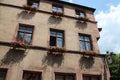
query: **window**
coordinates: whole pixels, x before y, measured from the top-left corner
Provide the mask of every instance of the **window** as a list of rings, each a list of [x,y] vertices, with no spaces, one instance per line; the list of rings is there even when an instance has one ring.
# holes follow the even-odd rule
[[[0,80],[5,80],[6,77],[7,71],[6,69],[0,69]]]
[[[17,42],[20,42],[26,44],[31,44],[33,32],[33,26],[24,25],[20,24],[19,27],[17,37]]]
[[[59,74],[55,74],[55,80],[75,80],[75,75],[73,74],[61,74],[57,73]]]
[[[90,75],[83,75],[83,80],[101,80],[101,77],[100,76]]]
[[[53,13],[54,12],[63,13],[63,8],[64,7],[60,6],[53,5],[52,8]]]
[[[76,11],[76,17],[79,18],[85,18],[85,13],[81,11],[77,10]]]
[[[84,35],[80,35],[79,37],[80,47],[81,51],[88,51],[92,50],[91,43],[91,41],[90,36]]]
[[[64,41],[63,43],[64,39],[64,35],[63,31],[55,30],[50,30],[50,46],[55,46],[61,48],[64,46]]]
[[[21,80],[41,80],[41,73],[37,72],[24,71],[23,74],[23,79]]]
[[[27,5],[32,6],[36,8],[38,8],[40,0],[27,0]]]

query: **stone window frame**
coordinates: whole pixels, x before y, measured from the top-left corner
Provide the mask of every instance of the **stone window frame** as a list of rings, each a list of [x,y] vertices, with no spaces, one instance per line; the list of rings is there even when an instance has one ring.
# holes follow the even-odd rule
[[[53,7],[54,5],[57,9],[58,10],[58,8],[61,8],[62,10],[62,14],[64,14],[64,6],[60,4],[54,3],[52,3],[52,13],[53,11]],[[57,11],[56,11],[56,12],[57,12]]]
[[[33,3],[31,4],[29,4],[29,0],[26,0],[26,5],[31,6],[33,6],[34,2],[35,3],[38,3],[38,6],[35,8],[39,8],[40,2],[40,0],[31,0]],[[35,6],[34,5],[34,7],[35,7]]]
[[[39,75],[40,80],[42,80],[42,71],[36,70],[23,70],[22,75],[22,80],[24,76],[24,72],[31,73],[35,74],[34,73],[40,74]]]
[[[92,80],[92,78],[97,77],[97,80],[102,80],[102,75],[101,74],[97,74],[96,72],[96,74],[84,73],[82,75],[82,80],[84,80],[84,77],[88,77],[90,79],[88,80]]]
[[[82,10],[76,9],[75,10],[75,17],[78,18],[86,18],[86,12]],[[80,12],[81,13],[84,14],[84,17],[80,16]],[[79,15],[77,15],[77,11],[79,14]]]
[[[80,51],[89,51],[93,51],[93,48],[92,37],[90,34],[87,34],[79,33],[79,43]],[[81,50],[80,43],[80,41],[83,41],[84,43],[85,46],[86,45],[85,41],[86,43],[87,41],[86,42],[84,37],[84,39],[85,40],[80,40],[80,36],[89,37],[89,41],[90,39],[89,44],[90,42],[90,48],[92,49],[88,50],[86,48],[86,46],[83,47],[85,47],[85,50]]]
[[[77,80],[76,73],[70,73],[58,72],[53,73],[55,74],[55,80],[56,80],[56,75],[61,76],[63,76],[63,80],[66,80],[67,75],[68,76],[72,76],[73,80]]]
[[[33,29],[32,34],[31,41],[29,45],[32,45],[34,33],[35,27],[36,26],[28,24],[20,23],[19,23],[15,31],[15,34],[13,40],[17,42],[18,33],[20,25],[22,25],[26,27],[31,27]]]
[[[65,31],[64,30],[54,29],[53,28],[50,28],[50,32],[49,33],[50,33],[50,35],[49,35],[49,45],[50,47],[53,47],[50,45],[51,31],[54,31],[54,32],[61,32],[63,34],[63,37],[62,38],[63,41],[62,41],[62,47],[58,47],[58,45],[57,45],[57,41],[56,41],[56,44],[55,47],[58,47],[58,48],[65,48]],[[57,38],[59,37],[57,35],[55,36]],[[57,40],[57,39],[56,39]]]

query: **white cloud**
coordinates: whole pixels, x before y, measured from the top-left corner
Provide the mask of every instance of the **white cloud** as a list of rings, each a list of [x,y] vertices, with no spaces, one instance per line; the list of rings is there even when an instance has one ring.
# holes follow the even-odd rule
[[[98,26],[103,28],[100,34],[101,34],[101,37],[99,41],[99,46],[101,53],[105,53],[107,51],[112,51],[118,53],[120,53],[120,4],[116,6],[111,5],[109,9],[109,11],[105,12],[102,11],[97,14],[96,15],[95,17],[98,22]]]
[[[74,2],[72,1],[74,0],[69,0],[70,3]]]

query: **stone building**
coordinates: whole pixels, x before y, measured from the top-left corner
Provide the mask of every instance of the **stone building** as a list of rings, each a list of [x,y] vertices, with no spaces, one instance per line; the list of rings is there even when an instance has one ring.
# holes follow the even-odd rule
[[[97,22],[95,21],[94,14],[95,9],[93,8],[80,5],[62,1],[56,0],[0,0],[0,80],[109,80],[110,75],[109,74],[109,70],[105,59],[105,55],[99,53],[99,49],[97,43],[100,37],[99,32],[102,30],[99,28],[97,28]]]

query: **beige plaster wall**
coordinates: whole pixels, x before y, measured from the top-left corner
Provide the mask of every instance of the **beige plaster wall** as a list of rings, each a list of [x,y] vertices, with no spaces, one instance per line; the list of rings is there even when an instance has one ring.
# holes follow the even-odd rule
[[[0,68],[7,68],[8,70],[7,76],[7,80],[22,80],[23,69],[24,70],[34,71],[41,72],[42,74],[42,80],[54,80],[54,76],[55,72],[68,73],[76,73],[74,74],[80,73],[82,75],[81,73],[85,73],[90,74],[88,73],[94,74],[92,73],[98,74],[102,76],[103,72],[103,58],[99,57],[93,57],[93,59],[87,59],[88,56],[87,56],[83,58],[83,55],[71,53],[65,53],[64,56],[60,56],[50,55],[47,54],[47,51],[41,50],[27,49],[23,54],[23,51],[19,49],[18,50],[14,50],[8,46],[0,46],[1,55],[0,56]],[[78,80],[77,78],[76,80]]]
[[[49,42],[50,28],[58,29],[60,30],[64,30],[65,34],[65,46],[67,50],[73,50],[78,51],[80,50],[79,43],[79,33],[87,34],[91,35],[92,38],[93,48],[94,51],[99,52],[97,41],[96,37],[99,37],[99,33],[97,27],[95,23],[87,22],[85,23],[87,24],[81,24],[77,23],[77,20],[70,18],[63,17],[60,19],[53,18],[51,14],[37,12],[33,15],[27,14],[25,14],[23,9],[13,8],[15,7],[1,6],[0,4],[0,35],[1,33],[0,40],[2,42],[12,42],[14,37],[15,37],[16,33],[19,23],[25,24],[34,25],[34,31],[32,45],[35,46],[49,47]],[[47,51],[43,50],[28,49],[24,52],[20,50],[15,51],[8,46],[4,46],[0,45],[0,68],[7,68],[8,70],[7,76],[7,80],[22,80],[22,76],[23,70],[27,70],[36,71],[42,72],[42,76],[43,80],[54,80],[54,72],[76,73],[86,72],[87,73],[99,73],[101,76],[103,73],[103,68],[100,67],[103,66],[103,58],[99,57],[93,57],[92,63],[91,67],[90,64],[91,64],[88,60],[88,63],[82,64],[85,62],[80,62],[85,60],[81,60],[83,55],[70,53],[65,53],[65,55],[61,57],[57,56],[58,57],[55,56],[47,55]],[[25,2],[25,0],[15,1],[17,0],[1,0],[0,3],[5,3],[14,5],[18,6],[22,6]],[[45,11],[51,12],[51,3],[47,3],[49,2],[43,0],[40,4],[39,9]],[[64,9],[64,14],[67,15],[71,16],[75,16],[74,8],[67,5]],[[89,19],[94,21],[94,15],[90,12],[88,10],[87,15]],[[86,65],[90,65],[87,68]]]
[[[96,38],[99,37],[99,33],[95,23],[86,22],[86,24],[83,24],[77,23],[77,20],[69,18],[63,17],[60,19],[53,18],[51,14],[48,14],[36,12],[34,15],[24,13],[24,10],[16,8],[12,8],[3,6],[0,6],[0,11],[1,9],[0,16],[0,28],[1,30],[0,34],[2,34],[0,41],[2,41],[11,42],[15,36],[17,34],[15,34],[19,24],[21,23],[24,24],[34,25],[34,33],[33,38],[32,45],[42,46],[44,47],[48,47],[49,43],[49,34],[50,28],[58,29],[63,30],[64,30],[65,34],[65,43],[66,49],[73,50],[80,50],[79,47],[79,42],[78,37],[79,39],[79,33],[88,34],[92,36],[93,50],[97,52],[98,52],[98,47]]]

